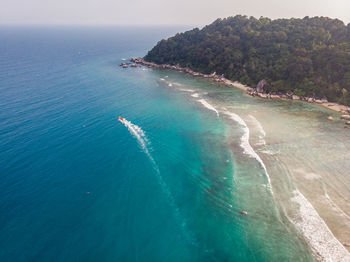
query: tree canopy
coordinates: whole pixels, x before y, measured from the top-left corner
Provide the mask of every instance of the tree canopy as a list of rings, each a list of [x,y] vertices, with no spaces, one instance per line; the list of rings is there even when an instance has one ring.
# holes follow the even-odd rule
[[[145,60],[161,64],[178,64],[183,67],[188,67],[195,71],[208,74],[214,72],[224,75],[227,79],[236,80],[253,87],[264,78],[268,84],[268,92],[283,93],[291,92],[303,96],[312,96],[320,98],[327,97],[327,100],[350,105],[350,24],[346,25],[341,20],[324,17],[306,17],[302,19],[280,19],[274,20],[264,17],[258,18],[237,15],[223,19],[218,19],[201,30],[197,28],[183,33],[179,33],[166,40],[162,40],[145,56]]]

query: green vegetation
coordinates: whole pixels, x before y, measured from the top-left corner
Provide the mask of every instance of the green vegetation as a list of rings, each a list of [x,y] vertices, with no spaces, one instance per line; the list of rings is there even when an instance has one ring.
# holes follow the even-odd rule
[[[145,56],[145,60],[161,64],[179,65],[206,74],[213,72],[224,75],[227,79],[236,80],[254,87],[264,78],[267,82],[267,92],[282,93],[292,92],[298,95],[322,98],[327,97],[329,101],[337,102],[350,105],[350,24],[346,25],[340,20],[323,17],[296,19],[283,19],[273,20],[262,17],[258,19],[239,15],[223,19],[219,19],[201,30],[197,28],[161,41]]]

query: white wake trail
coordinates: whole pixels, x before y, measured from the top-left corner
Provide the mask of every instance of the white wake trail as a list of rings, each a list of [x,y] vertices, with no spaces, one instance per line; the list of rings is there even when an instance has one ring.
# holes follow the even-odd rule
[[[162,190],[166,195],[171,205],[175,211],[175,215],[180,222],[185,238],[192,244],[197,245],[193,238],[189,232],[186,228],[186,223],[181,216],[180,211],[176,204],[175,200],[170,190],[160,173],[160,170],[156,162],[152,156],[149,150],[150,143],[147,138],[145,132],[138,126],[125,119],[118,119],[123,125],[127,127],[129,131],[137,140],[142,149],[146,154],[150,160],[154,169],[155,169],[157,178]]]
[[[133,124],[129,121],[125,119],[121,120],[119,118],[119,121],[127,127],[129,131],[137,140],[139,144],[143,150],[146,154],[148,156],[157,172],[159,172],[159,169],[155,161],[150,153],[148,148],[149,142],[143,130],[138,126]]]

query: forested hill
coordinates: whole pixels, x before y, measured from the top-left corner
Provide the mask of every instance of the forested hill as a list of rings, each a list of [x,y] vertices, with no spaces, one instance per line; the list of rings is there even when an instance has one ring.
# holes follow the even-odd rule
[[[212,73],[223,74],[227,79],[236,80],[254,87],[264,78],[267,82],[267,92],[285,93],[290,92],[300,96],[314,96],[320,98],[327,97],[329,101],[333,101],[349,105],[350,101],[350,24],[346,25],[340,20],[323,17],[296,19],[283,19],[273,20],[263,17],[259,19],[239,15],[223,19],[218,19],[201,30],[197,28],[186,32],[177,34],[169,39],[160,41],[145,57],[146,61],[154,62],[160,64],[179,64],[183,67],[188,67],[195,71],[203,73]]]

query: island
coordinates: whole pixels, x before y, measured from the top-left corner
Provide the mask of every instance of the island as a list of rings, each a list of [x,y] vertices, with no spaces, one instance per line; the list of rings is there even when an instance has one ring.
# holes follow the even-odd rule
[[[133,59],[133,61],[149,66],[154,66],[173,69],[199,76],[210,78],[238,87],[247,91],[252,95],[256,95],[265,98],[289,98],[319,103],[346,114],[350,103],[350,24],[346,25],[341,20],[324,17],[280,19],[272,20],[265,17],[257,18],[238,15],[223,19],[219,19],[201,29],[196,28],[161,41],[149,51],[144,58]]]

